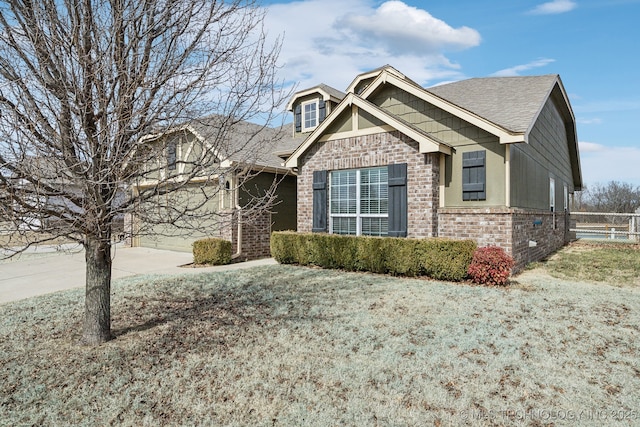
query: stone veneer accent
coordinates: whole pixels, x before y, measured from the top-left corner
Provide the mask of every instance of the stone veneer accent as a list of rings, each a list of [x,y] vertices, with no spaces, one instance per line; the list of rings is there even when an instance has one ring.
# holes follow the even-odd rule
[[[568,215],[563,212],[555,214],[547,211],[539,211],[514,208],[440,208],[438,216],[438,236],[456,239],[473,239],[481,246],[499,246],[514,258],[515,264],[513,272],[516,273],[522,270],[528,263],[541,260],[549,254],[563,246],[570,238],[567,221]],[[535,241],[537,245],[529,248],[529,241]]]
[[[300,160],[297,189],[298,197],[297,228],[299,232],[311,232],[313,209],[313,171],[322,170],[336,170],[372,167],[403,163],[408,163],[407,189],[408,209],[408,237],[433,237],[437,235],[437,208],[439,201],[439,153],[423,154],[419,152],[418,143],[397,131],[355,137],[318,142],[311,147]]]

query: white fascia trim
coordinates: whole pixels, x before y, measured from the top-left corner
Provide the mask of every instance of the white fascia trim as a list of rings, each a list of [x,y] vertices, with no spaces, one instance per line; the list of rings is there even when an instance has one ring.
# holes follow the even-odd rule
[[[361,81],[383,74],[393,74],[403,79],[407,77],[399,71],[392,67],[388,66],[382,69],[379,69],[364,73],[357,76],[348,87],[346,91],[348,93],[353,93],[356,87]]]
[[[287,111],[293,111],[293,106],[296,101],[300,98],[317,93],[321,94],[324,101],[331,100],[335,102],[340,102],[340,99],[333,97],[327,92],[319,87],[313,87],[315,88],[310,88],[294,94],[287,105]]]
[[[501,144],[516,143],[525,141],[525,133],[511,133],[489,121],[481,117],[459,107],[423,89],[409,83],[384,70],[366,89],[361,95],[365,100],[379,87],[383,84],[389,83],[433,105],[458,117],[469,123],[482,129],[498,137]]]

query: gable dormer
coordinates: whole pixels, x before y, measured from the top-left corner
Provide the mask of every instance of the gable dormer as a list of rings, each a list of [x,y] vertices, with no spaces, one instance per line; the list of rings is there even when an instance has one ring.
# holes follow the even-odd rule
[[[287,106],[287,110],[294,113],[294,135],[313,131],[341,101],[345,97],[344,93],[325,84],[320,85],[295,93]]]

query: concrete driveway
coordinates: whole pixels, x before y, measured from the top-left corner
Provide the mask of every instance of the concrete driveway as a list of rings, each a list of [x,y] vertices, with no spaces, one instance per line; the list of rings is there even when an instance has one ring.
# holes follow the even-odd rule
[[[63,252],[51,247],[41,247],[24,254],[18,258],[0,262],[0,303],[12,301],[62,290],[85,286],[85,270],[84,251],[81,246],[65,246]],[[142,274],[194,274],[212,271],[223,271],[277,263],[272,258],[221,266],[200,268],[180,267],[193,262],[192,253],[177,252],[144,248],[133,248],[122,246],[115,246],[113,252],[113,262],[112,279]]]

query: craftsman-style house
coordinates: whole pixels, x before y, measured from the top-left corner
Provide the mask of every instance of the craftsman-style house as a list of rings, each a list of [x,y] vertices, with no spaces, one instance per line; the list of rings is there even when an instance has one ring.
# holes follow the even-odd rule
[[[293,95],[288,109],[294,113],[294,136],[306,137],[284,164],[297,173],[297,231],[418,238],[439,237],[476,240],[480,246],[496,245],[505,249],[516,261],[516,270],[555,251],[570,239],[569,224],[570,200],[574,192],[581,190],[582,182],[575,120],[567,94],[559,75],[515,77],[475,78],[425,89],[389,65],[357,76],[344,93],[323,84]]]

